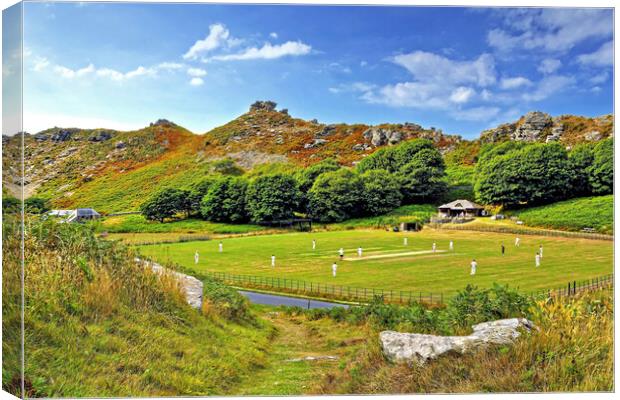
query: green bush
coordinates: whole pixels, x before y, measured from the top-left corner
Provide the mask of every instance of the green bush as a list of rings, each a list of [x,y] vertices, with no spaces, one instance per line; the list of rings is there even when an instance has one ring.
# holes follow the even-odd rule
[[[364,184],[358,173],[348,169],[341,169],[339,170],[325,173],[320,175],[316,180],[308,194],[309,202],[309,209],[312,217],[322,222],[339,222],[354,217],[362,215]]]
[[[253,222],[285,220],[293,217],[300,200],[300,194],[296,180],[290,175],[280,174],[269,175],[261,176],[252,181],[248,187],[246,200],[248,213]]]
[[[202,216],[209,221],[218,222],[242,223],[248,221],[246,197],[248,183],[244,178],[238,177],[224,177],[211,184],[207,193],[202,199],[200,208]]]
[[[362,204],[364,214],[370,216],[382,215],[400,206],[402,200],[402,196],[399,183],[396,177],[385,170],[370,170],[360,175],[364,186]]]

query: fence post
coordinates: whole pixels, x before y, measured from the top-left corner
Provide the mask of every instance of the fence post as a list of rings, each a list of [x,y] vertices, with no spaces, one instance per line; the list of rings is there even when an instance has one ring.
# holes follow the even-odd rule
[[[574,281],[573,284],[573,294],[576,294],[576,281]]]

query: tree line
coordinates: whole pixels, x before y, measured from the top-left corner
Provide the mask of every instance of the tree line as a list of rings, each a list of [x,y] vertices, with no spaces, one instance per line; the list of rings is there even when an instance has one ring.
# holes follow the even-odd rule
[[[148,219],[163,222],[168,218],[181,214],[203,218],[209,221],[235,223],[277,221],[304,215],[322,222],[337,222],[352,218],[384,214],[404,204],[425,203],[435,201],[443,195],[447,188],[445,181],[445,166],[442,156],[429,140],[420,139],[402,143],[397,146],[383,148],[363,159],[353,168],[345,168],[330,159],[292,173],[277,173],[264,175],[249,179],[243,176],[208,177],[188,189],[167,188],[155,194],[141,205],[141,212]]]
[[[609,138],[597,143],[586,143],[578,145],[569,151],[559,143],[537,144],[526,144],[522,142],[509,141],[499,145],[482,147],[475,169],[474,190],[477,201],[486,204],[492,204],[512,208],[525,205],[529,206],[546,204],[575,197],[611,194],[613,190],[613,139]]]

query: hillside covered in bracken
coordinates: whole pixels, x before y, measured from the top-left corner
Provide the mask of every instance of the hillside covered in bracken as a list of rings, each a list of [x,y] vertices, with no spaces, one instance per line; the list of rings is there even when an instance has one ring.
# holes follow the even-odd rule
[[[251,105],[249,111],[228,123],[203,134],[195,134],[169,120],[161,119],[142,129],[124,132],[106,129],[53,128],[33,134],[24,134],[25,175],[23,179],[25,197],[36,196],[50,199],[55,208],[95,207],[103,212],[133,211],[154,190],[169,187],[190,186],[207,175],[218,174],[238,175],[265,164],[285,169],[312,165],[330,157],[342,165],[350,166],[382,147],[420,138],[431,140],[444,156],[449,167],[475,165],[480,146],[510,141],[544,142],[557,141],[569,147],[582,142],[597,141],[613,135],[613,117],[609,115],[594,118],[566,115],[555,117],[539,112],[528,113],[516,121],[482,132],[478,140],[466,140],[457,135],[449,135],[434,127],[426,128],[414,123],[369,125],[359,124],[323,124],[315,120],[308,121],[291,116],[286,109],[277,110],[275,101],[258,101]],[[21,182],[19,170],[20,138],[3,136],[4,192],[16,194]]]

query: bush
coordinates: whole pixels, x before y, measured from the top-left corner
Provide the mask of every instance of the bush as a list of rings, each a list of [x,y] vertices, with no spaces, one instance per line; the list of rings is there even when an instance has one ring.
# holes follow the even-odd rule
[[[597,195],[610,194],[613,192],[613,164],[614,160],[613,143],[613,139],[609,138],[602,141],[597,144],[594,149],[594,160],[593,160],[589,175],[590,177],[589,182],[592,188],[592,193]]]
[[[285,220],[293,217],[294,213],[297,209],[300,198],[300,194],[296,181],[291,175],[282,174],[260,176],[250,183],[247,192],[247,209],[249,214],[254,222]]]
[[[587,143],[576,147],[568,154],[570,166],[573,174],[572,183],[572,193],[574,197],[585,196],[592,194],[592,187],[590,183],[590,174],[592,165],[594,161],[594,157],[593,144]]]
[[[146,219],[159,221],[163,223],[166,218],[169,218],[182,211],[186,211],[189,209],[188,200],[188,192],[183,190],[169,188],[161,191],[155,194],[149,199],[141,205],[140,209],[142,214]]]
[[[338,170],[342,167],[333,159],[325,159],[325,160],[301,170],[296,174],[296,178],[298,182],[300,191],[305,194],[310,190],[318,176],[324,173]]]
[[[447,185],[444,179],[445,173],[445,165],[439,151],[433,148],[424,148],[410,157],[408,162],[401,167],[397,175],[400,182],[405,204],[430,202],[438,199],[444,194],[447,189]]]
[[[32,214],[41,214],[45,213],[50,210],[49,202],[47,199],[36,197],[28,197],[24,202],[25,212]]]

